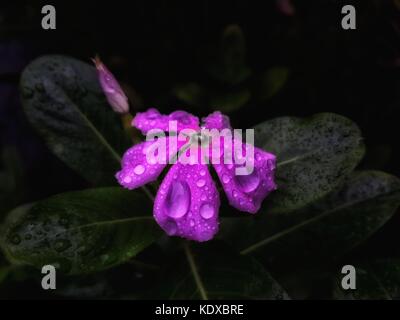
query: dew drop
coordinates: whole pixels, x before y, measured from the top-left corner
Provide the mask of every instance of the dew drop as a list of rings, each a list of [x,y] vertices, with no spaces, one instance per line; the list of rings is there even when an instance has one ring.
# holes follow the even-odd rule
[[[225,182],[225,184],[229,182],[230,181],[230,177],[227,175],[223,175],[222,180],[224,184]]]
[[[18,234],[14,234],[14,236],[13,234],[10,240],[12,244],[17,245],[21,242],[21,239],[19,235]]]
[[[177,226],[174,220],[168,220],[165,225],[164,228],[166,232],[169,236],[173,236],[174,235],[177,233]]]
[[[200,209],[200,215],[205,219],[209,219],[213,217],[215,213],[215,209],[214,208],[211,204],[207,203],[206,203],[202,205]]]
[[[201,176],[205,176],[206,172],[203,168],[199,173]]]
[[[238,197],[238,193],[235,189],[232,194],[234,198],[237,198]]]
[[[204,192],[201,196],[201,200],[204,201],[207,199],[206,193],[205,195]]]
[[[244,192],[248,193],[253,191],[257,189],[260,183],[260,179],[256,170],[254,170],[251,174],[247,175],[240,175],[236,176],[236,180],[239,185]]]
[[[168,192],[166,199],[165,206],[166,214],[171,217],[176,218],[180,218],[184,216],[187,212],[189,208],[190,204],[190,197],[191,199],[190,189],[188,185],[185,181],[173,181]]]
[[[62,252],[69,248],[71,245],[70,241],[68,240],[57,240],[54,245],[54,249],[58,252]]]
[[[203,179],[199,179],[196,184],[197,186],[201,188],[202,187],[206,184],[206,181]]]
[[[194,220],[190,220],[190,225],[192,228],[195,224]]]
[[[125,176],[127,177],[124,177],[123,182],[127,184],[129,184],[132,180],[133,179],[129,176]]]
[[[140,175],[144,173],[145,169],[146,168],[142,165],[141,164],[137,165],[134,169],[135,170],[133,170],[136,175]]]

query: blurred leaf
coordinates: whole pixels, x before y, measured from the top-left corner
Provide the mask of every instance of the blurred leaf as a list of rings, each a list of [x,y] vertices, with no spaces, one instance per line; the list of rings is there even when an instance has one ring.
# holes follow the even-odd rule
[[[315,259],[331,261],[347,252],[368,238],[390,219],[400,204],[400,182],[398,178],[382,172],[372,171],[362,171],[353,174],[342,187],[329,195],[323,200],[304,210],[285,215],[269,215],[263,209],[255,219],[241,219],[235,222],[234,218],[222,223],[221,237],[238,247],[242,254],[256,253],[260,257],[266,257],[269,262],[290,265],[287,261],[299,263],[312,263]]]
[[[262,75],[258,90],[258,98],[261,100],[266,100],[277,94],[282,88],[286,83],[289,76],[289,69],[284,67],[275,67],[268,70]]]
[[[93,272],[114,266],[130,259],[149,245],[159,236],[160,230],[152,218],[150,201],[140,194],[118,188],[103,188],[68,193],[57,195],[42,201],[32,206],[20,207],[11,212],[7,218],[1,237],[2,248],[11,262],[27,264],[40,268],[46,264],[55,265],[65,273],[76,274]]]
[[[45,140],[48,146],[59,158],[89,181],[97,185],[108,185],[115,184],[114,174],[119,167],[120,159],[120,153],[128,146],[128,140],[122,129],[120,117],[111,110],[99,85],[95,69],[87,64],[68,57],[58,56],[44,56],[32,62],[23,72],[20,85],[24,110],[29,120]]]
[[[200,106],[203,102],[205,94],[204,90],[199,84],[195,83],[188,83],[186,84],[181,84],[176,86],[173,90],[174,93],[177,98],[181,100],[187,104],[191,106]]]
[[[166,270],[167,274],[163,277],[162,290],[162,298],[173,299],[288,299],[287,294],[263,267],[263,266],[252,258],[240,256],[233,252],[228,248],[213,241],[214,242],[194,245],[192,249],[187,242],[184,246],[185,257],[176,258],[171,270]],[[155,293],[153,290],[151,293],[153,298]]]
[[[355,265],[356,273],[356,290],[344,290],[341,284],[344,274],[339,273],[336,279],[334,287],[333,298],[338,299],[349,299],[353,300],[368,299],[384,299],[389,300],[396,299],[400,299],[400,259],[384,259]]]
[[[215,97],[211,100],[211,106],[216,110],[218,110],[227,113],[234,111],[238,109],[243,106],[250,100],[251,94],[249,90],[245,89],[240,91],[229,93]]]
[[[229,25],[224,30],[221,39],[220,59],[219,63],[212,65],[209,69],[210,74],[219,81],[227,83],[231,85],[235,85],[240,83],[247,79],[251,74],[251,70],[246,65],[246,41],[242,29],[237,25]]]
[[[303,119],[292,117],[280,117],[260,124],[255,127],[255,144],[266,151],[274,153],[277,157],[277,170],[276,175],[278,190],[271,195],[268,202],[271,207],[269,210],[276,212],[285,212],[297,209],[317,200],[331,191],[353,170],[362,158],[365,150],[360,131],[356,124],[350,120],[339,115],[328,113],[322,113]]]

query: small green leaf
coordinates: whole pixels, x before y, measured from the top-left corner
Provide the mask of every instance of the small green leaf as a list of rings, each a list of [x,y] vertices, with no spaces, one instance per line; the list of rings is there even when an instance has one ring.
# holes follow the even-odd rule
[[[353,299],[358,300],[365,299],[369,300],[386,299],[384,300],[400,299],[400,259],[383,259],[379,260],[357,264],[353,264],[356,270],[356,290],[344,290],[341,283],[345,274],[338,273],[334,286],[333,298],[338,299]]]
[[[199,84],[195,83],[186,83],[188,84],[183,84],[175,86],[173,90],[176,97],[187,104],[191,106],[201,106],[202,103],[205,98],[205,91]]]
[[[75,59],[61,56],[44,56],[32,62],[23,72],[20,85],[24,110],[30,122],[42,136],[51,150],[69,166],[95,185],[110,185],[115,184],[114,174],[119,169],[120,153],[128,147],[128,140],[123,131],[120,117],[111,110],[98,83],[95,68]]]
[[[289,74],[289,69],[284,67],[273,67],[265,72],[262,76],[258,90],[259,90],[258,97],[261,100],[266,100],[277,94],[283,87],[287,81]]]
[[[9,260],[15,263],[32,265],[39,268],[46,264],[51,264],[61,269],[64,273],[71,274],[89,273],[108,268],[126,261],[130,259],[149,245],[160,235],[160,230],[154,221],[151,214],[151,202],[138,193],[118,188],[101,188],[68,193],[57,195],[30,206],[20,207],[11,212],[7,218],[1,237],[1,245]]]
[[[234,111],[240,108],[246,104],[251,98],[251,94],[249,90],[245,89],[240,91],[218,95],[211,99],[211,106],[215,109],[227,113]]]
[[[303,119],[292,117],[283,117],[264,122],[255,127],[255,144],[259,147],[271,152],[277,156],[277,171],[276,175],[278,188],[268,199],[270,206],[270,211],[279,212],[291,211],[302,207],[322,197],[334,189],[356,166],[364,155],[364,146],[359,128],[350,120],[339,115],[328,113],[322,113]]]
[[[243,31],[238,25],[229,25],[224,30],[222,34],[221,41],[220,56],[219,63],[211,66],[208,71],[215,78],[224,83],[231,85],[236,85],[246,80],[251,74],[251,70],[246,65],[246,43]]]
[[[161,286],[162,298],[175,299],[287,299],[289,298],[285,292],[279,285],[263,267],[263,266],[252,258],[240,256],[233,252],[228,248],[219,244],[215,242],[196,245],[191,248],[188,243],[184,244],[185,257],[180,257],[174,260],[177,262],[171,267],[172,271],[167,269]],[[152,293],[154,299],[154,291]]]
[[[270,262],[277,262],[283,265],[289,261],[299,263],[310,263],[316,259],[329,261],[339,257],[367,239],[390,219],[400,204],[400,179],[382,172],[370,171],[363,171],[354,174],[343,186],[313,206],[301,211],[285,215],[269,215],[264,211],[259,212],[257,217],[245,220],[241,219],[235,222],[231,217],[225,227],[223,222],[221,236],[240,249],[243,255],[254,253],[265,258]]]

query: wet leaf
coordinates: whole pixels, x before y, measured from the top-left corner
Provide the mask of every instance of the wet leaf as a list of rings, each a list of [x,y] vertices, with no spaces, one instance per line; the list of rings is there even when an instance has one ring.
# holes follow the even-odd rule
[[[356,277],[355,279],[356,289],[350,289],[344,290],[341,283],[345,274],[338,273],[334,286],[333,298],[338,299],[347,299],[354,300],[367,299],[371,300],[383,299],[387,300],[400,299],[400,259],[382,259],[374,261],[353,264],[356,270]]]
[[[108,268],[129,260],[153,242],[161,233],[151,214],[151,202],[141,195],[134,191],[129,191],[117,188],[101,188],[68,193],[57,195],[32,205],[17,208],[9,214],[6,221],[1,234],[1,246],[9,260],[15,263],[32,265],[39,268],[46,264],[51,264],[68,274],[77,274],[93,272]]]
[[[273,153],[277,156],[277,168],[276,175],[278,190],[268,197],[269,210],[276,212],[286,212],[300,208],[319,199],[334,189],[356,166],[364,156],[364,146],[359,128],[351,120],[339,115],[328,113],[321,113],[308,118],[283,117],[270,120],[255,126],[255,144],[259,147]]]
[[[325,261],[331,261],[341,256],[367,239],[388,221],[400,205],[400,179],[385,173],[374,171],[362,171],[356,173],[340,188],[319,202],[303,210],[284,215],[270,215],[262,210],[255,218],[241,219],[237,221],[233,218],[223,222],[221,235],[224,239],[233,244],[245,255],[253,254],[275,264],[290,266],[288,262],[300,264],[305,263],[312,263],[316,260]]]
[[[35,128],[41,135],[54,154],[89,181],[96,185],[108,185],[115,184],[114,174],[119,169],[120,153],[128,147],[128,140],[124,133],[119,116],[113,112],[100,88],[94,67],[80,61],[65,56],[44,56],[32,62],[23,72],[20,84],[23,106],[28,119]]]

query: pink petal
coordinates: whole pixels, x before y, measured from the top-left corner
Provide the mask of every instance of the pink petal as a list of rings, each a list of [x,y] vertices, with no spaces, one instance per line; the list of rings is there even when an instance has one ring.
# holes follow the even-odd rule
[[[185,142],[183,141],[178,141],[176,146],[172,144],[174,137],[164,137],[157,140],[160,144],[165,143],[165,150],[161,149],[160,153],[156,152],[149,153],[149,158],[145,154],[152,148],[155,141],[146,141],[133,146],[126,151],[122,159],[122,170],[117,173],[116,177],[119,183],[126,188],[131,190],[150,182],[156,180],[169,161],[176,153]],[[151,156],[153,153],[157,153],[155,157]]]
[[[230,124],[229,117],[225,115],[218,111],[216,111],[204,118],[202,120],[204,124],[207,129],[216,129],[221,130],[227,128],[231,128]]]
[[[162,183],[156,197],[154,207],[154,217],[163,230],[170,236],[177,236],[201,242],[211,240],[218,230],[218,214],[220,203],[218,192],[206,165],[198,164],[191,165],[178,162],[172,166]]]
[[[247,156],[244,151],[246,162],[254,164],[254,171],[248,175],[237,175],[235,169],[243,165],[236,165],[232,155],[232,164],[224,164],[224,158],[222,155],[220,164],[213,164],[223,187],[229,202],[231,206],[235,207],[239,210],[251,213],[256,213],[259,209],[264,198],[272,191],[276,189],[276,185],[274,181],[274,177],[276,157],[272,154],[257,148],[254,148],[254,157]],[[241,144],[242,150],[246,150],[246,145],[239,141],[235,142]]]
[[[150,130],[155,129],[166,132],[173,131],[180,131],[187,128],[195,130],[199,130],[199,119],[191,114],[184,111],[176,111],[168,115],[163,115],[158,112],[158,110],[152,108],[145,111],[147,112],[137,113],[132,121],[132,125],[139,129],[144,135]],[[176,121],[177,125],[177,128],[170,127],[170,121]]]

